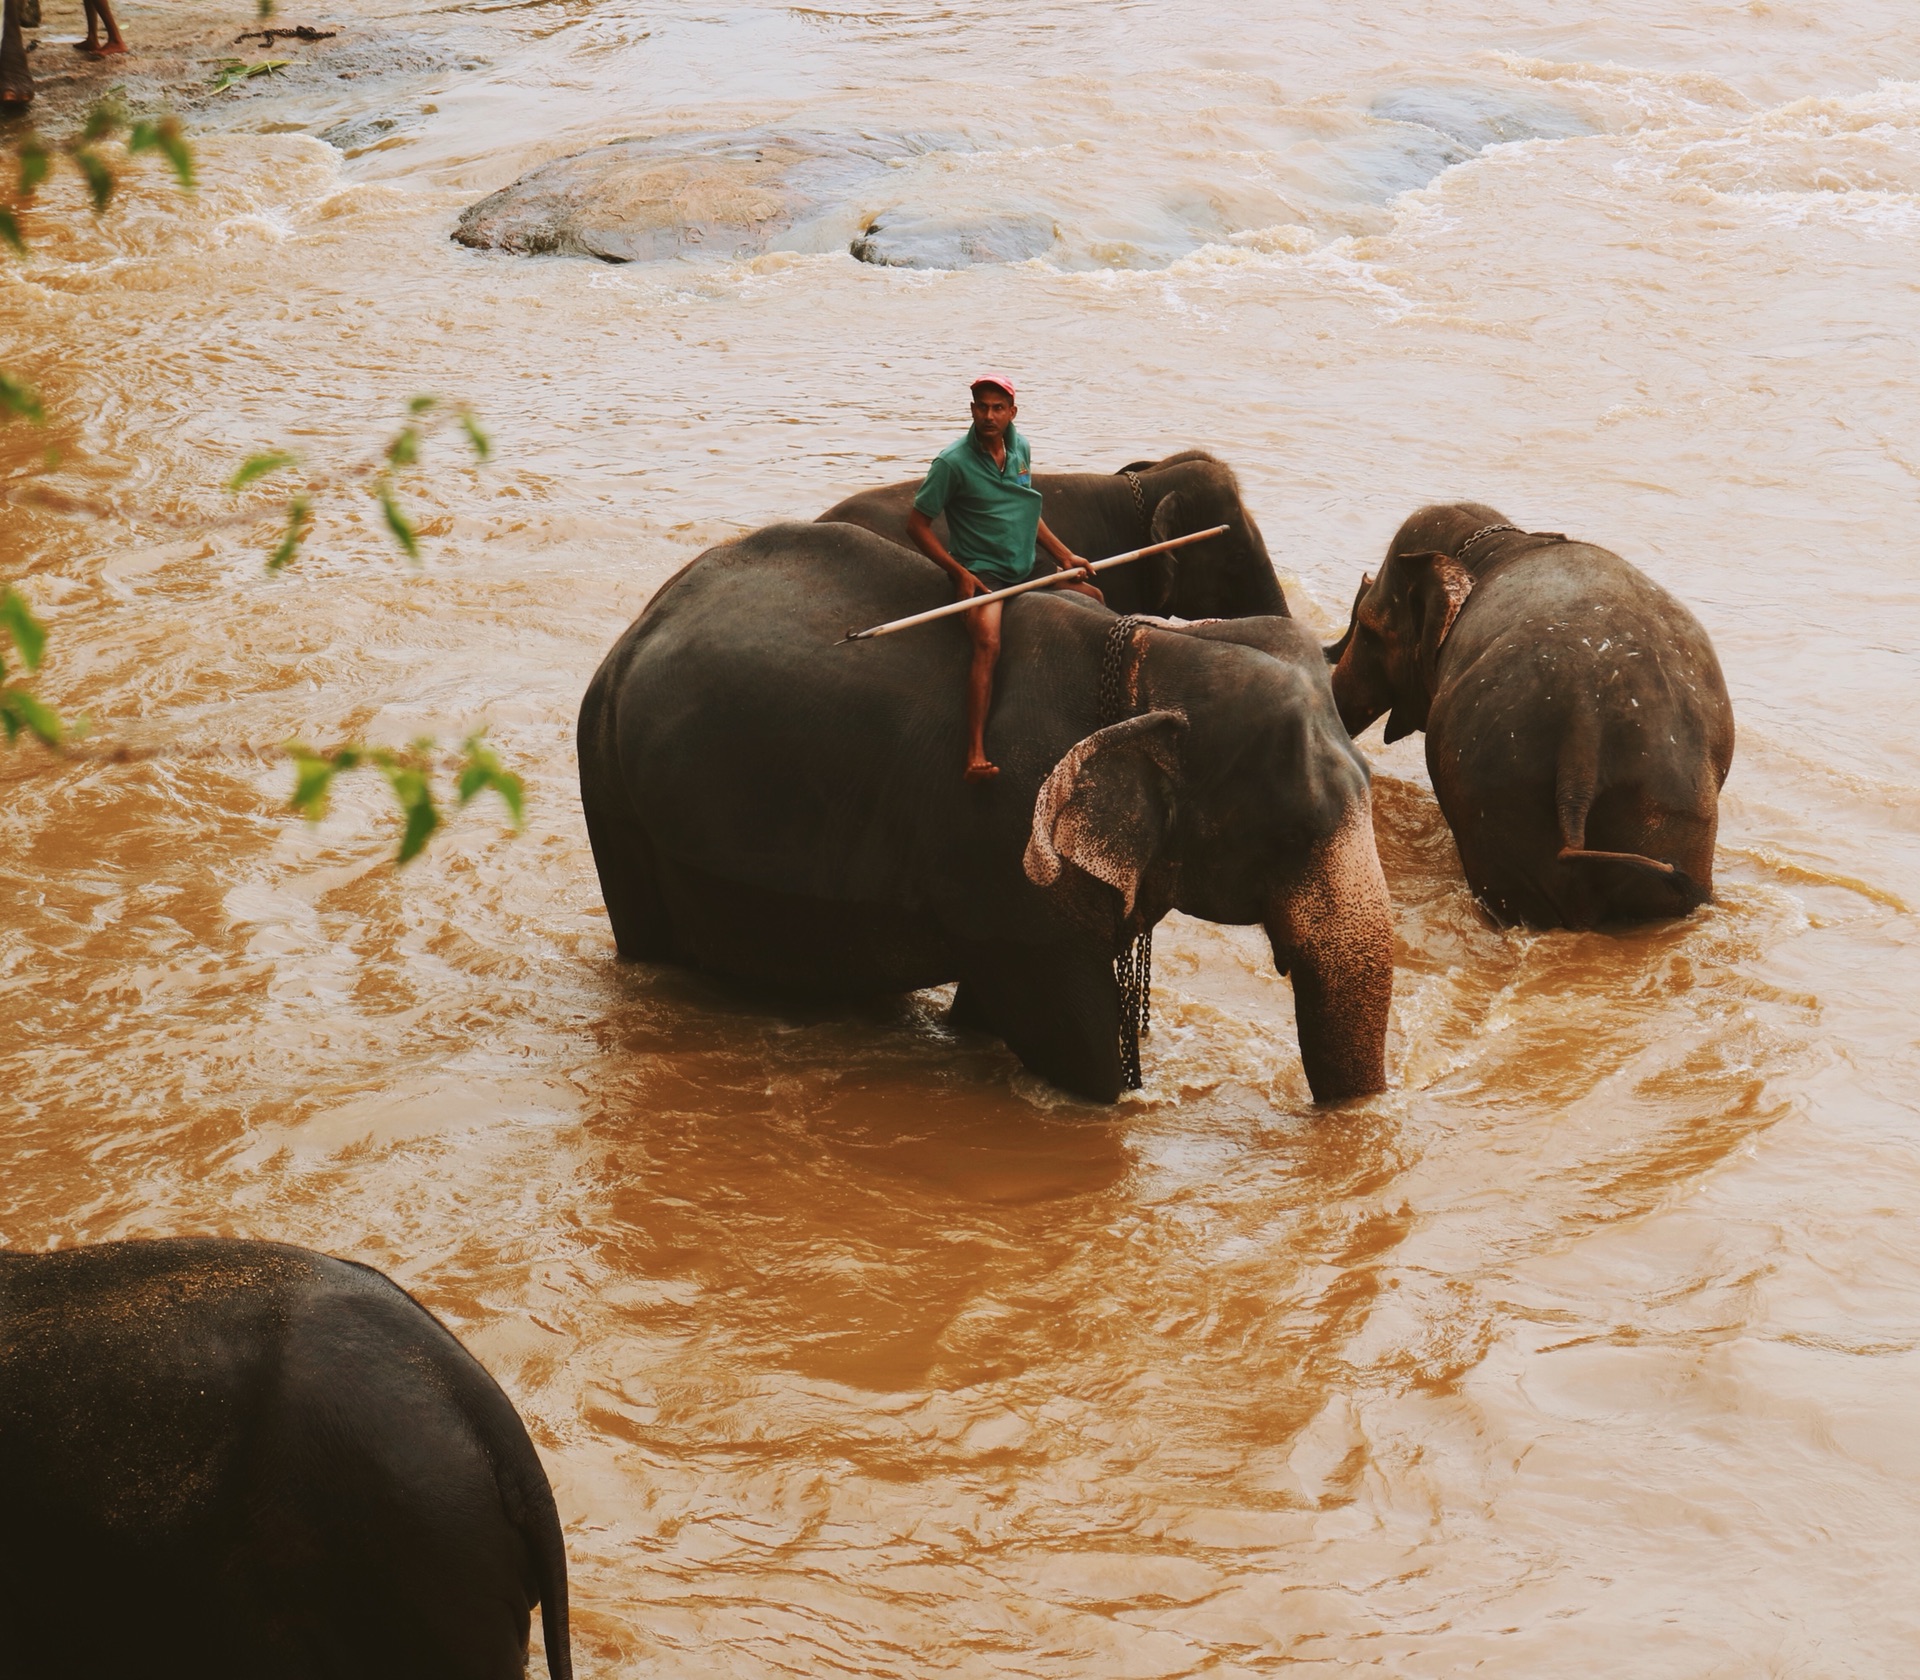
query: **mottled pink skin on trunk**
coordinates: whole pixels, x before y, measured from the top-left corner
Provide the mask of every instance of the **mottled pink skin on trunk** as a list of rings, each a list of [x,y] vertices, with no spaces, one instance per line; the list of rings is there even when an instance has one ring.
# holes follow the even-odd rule
[[[1359,802],[1340,831],[1316,849],[1302,878],[1265,924],[1277,966],[1291,975],[1295,997],[1296,1025],[1303,1065],[1316,1102],[1331,1102],[1374,1094],[1385,1088],[1385,1041],[1392,990],[1393,938],[1391,903],[1375,845],[1369,798]]]

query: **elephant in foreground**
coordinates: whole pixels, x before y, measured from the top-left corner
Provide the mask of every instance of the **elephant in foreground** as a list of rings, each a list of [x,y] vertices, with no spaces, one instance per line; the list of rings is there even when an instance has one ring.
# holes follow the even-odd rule
[[[115,1243],[47,1253],[0,1252],[0,1603],[8,1674],[20,1680],[123,1680],[136,1675],[201,1680],[515,1680],[525,1672],[531,1606],[541,1604],[549,1674],[571,1676],[564,1542],[549,1485],[518,1415],[489,1375],[433,1317],[378,1271],[292,1247],[244,1241],[196,1239]]]
[[[843,632],[941,605],[951,596],[943,575],[919,555],[850,523],[780,524],[706,552],[663,588],[605,658],[583,699],[578,734],[582,797],[595,860],[619,953],[819,995],[902,991],[958,981],[954,1020],[998,1034],[1030,1068],[1078,1096],[1110,1102],[1123,1087],[1116,957],[1172,908],[1220,923],[1264,925],[1279,969],[1292,974],[1300,1052],[1316,1100],[1379,1090],[1391,983],[1391,914],[1371,832],[1369,774],[1339,723],[1319,648],[1289,619],[1269,617],[1178,629],[1119,618],[1090,600],[1037,591],[1009,602],[988,742],[1003,774],[981,786],[960,777],[969,637],[956,620],[840,646]]]
[[[1090,561],[1223,524],[1230,528],[1224,536],[1102,573],[1099,587],[1115,612],[1163,615],[1192,619],[1290,615],[1259,527],[1244,504],[1232,468],[1202,450],[1186,450],[1156,462],[1135,462],[1116,473],[1034,473],[1033,484],[1042,494],[1042,519],[1077,554]],[[911,549],[907,526],[918,479],[857,493],[820,516],[820,522],[854,523]],[[1053,562],[1041,552],[1036,576],[1055,570]],[[932,522],[943,543],[948,539],[944,516]]]
[[[1326,652],[1341,718],[1356,736],[1385,712],[1387,742],[1422,729],[1434,791],[1454,836],[1469,886],[1496,917],[1541,928],[1677,916],[1711,899],[1718,796],[1731,765],[1735,728],[1725,682],[1707,633],[1685,606],[1616,554],[1560,535],[1521,532],[1490,506],[1460,503],[1423,507],[1399,528],[1378,578],[1363,578],[1346,635]]]

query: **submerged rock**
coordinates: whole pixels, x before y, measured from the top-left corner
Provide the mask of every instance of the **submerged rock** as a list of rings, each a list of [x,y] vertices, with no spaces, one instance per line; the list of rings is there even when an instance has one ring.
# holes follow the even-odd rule
[[[679,136],[621,141],[547,164],[463,211],[452,237],[466,246],[528,254],[579,254],[614,262],[643,262],[683,256],[723,259],[758,255],[808,220],[840,207],[855,187],[883,171],[891,161],[924,149],[905,139],[820,133]],[[801,238],[791,248],[809,248]]]
[[[1033,214],[1013,214],[960,218],[887,211],[874,218],[848,249],[856,259],[873,265],[943,270],[1022,261],[1045,254],[1057,241],[1057,229],[1052,217]]]
[[[1579,112],[1547,96],[1520,89],[1470,88],[1410,88],[1382,95],[1372,102],[1369,113],[1378,120],[1420,127],[1445,137],[1472,155],[1490,146],[1523,140],[1571,138],[1596,133],[1595,125]]]

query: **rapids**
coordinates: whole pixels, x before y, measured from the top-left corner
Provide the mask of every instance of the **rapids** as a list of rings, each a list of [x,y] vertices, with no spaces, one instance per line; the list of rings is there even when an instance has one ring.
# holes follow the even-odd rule
[[[1920,1674],[1920,1126],[1919,424],[1920,42],[1909,0],[1484,0],[963,1],[882,9],[582,0],[424,7],[346,0],[281,16],[400,46],[367,73],[251,82],[195,109],[202,188],[186,200],[148,173],[97,224],[60,188],[31,262],[0,266],[0,364],[41,386],[51,426],[5,429],[6,559],[50,628],[44,692],[108,741],[174,749],[149,762],[46,767],[34,748],[0,754],[0,1241],[26,1247],[185,1231],[284,1238],[381,1265],[450,1323],[515,1396],[549,1465],[570,1539],[578,1662],[590,1676],[1337,1674],[1674,1677]],[[1720,903],[1680,924],[1605,936],[1493,929],[1468,900],[1414,740],[1369,750],[1401,944],[1386,1096],[1316,1113],[1257,929],[1162,928],[1145,1090],[1107,1112],[1065,1101],[944,1020],[940,993],[852,1010],[782,1008],[685,974],[616,966],[576,800],[570,726],[597,659],[656,586],[708,542],[916,471],[963,424],[964,377],[982,362],[1015,371],[1039,468],[1104,467],[1198,443],[1235,462],[1298,612],[1330,633],[1407,511],[1458,496],[1613,547],[1688,601],[1717,642],[1741,729],[1721,816]],[[612,140],[768,131],[908,137],[785,249],[625,265],[464,249],[449,238],[461,210],[537,166]],[[461,734],[480,723],[529,781],[531,826],[515,840],[478,804],[397,876],[384,791],[345,782],[318,828],[284,814],[289,772],[229,746]],[[484,468],[437,438],[403,491],[427,537],[419,574],[397,560],[364,496],[329,494],[302,561],[268,579],[274,502],[221,488],[243,454],[285,443],[325,475],[366,458],[424,390],[472,402],[498,445]],[[1042,256],[948,272],[855,263],[845,241],[881,215],[1051,225]],[[224,42],[251,7],[125,5],[126,35],[187,15]]]

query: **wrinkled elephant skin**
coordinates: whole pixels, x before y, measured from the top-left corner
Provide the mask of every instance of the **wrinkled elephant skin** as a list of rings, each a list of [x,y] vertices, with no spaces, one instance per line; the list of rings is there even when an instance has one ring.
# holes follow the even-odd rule
[[[1235,476],[1229,466],[1202,451],[1189,449],[1158,462],[1136,462],[1114,474],[1034,474],[1046,524],[1077,554],[1091,561],[1224,524],[1228,534],[1175,552],[1153,557],[1101,574],[1099,584],[1109,606],[1119,613],[1143,613],[1189,619],[1288,615],[1289,609],[1258,526],[1244,504]],[[907,523],[918,479],[857,493],[820,516],[821,522],[851,522],[912,549]],[[933,523],[943,542],[947,537],[944,515]],[[1038,572],[1056,569],[1042,553]]]
[[[850,523],[777,525],[703,554],[660,592],[604,660],[584,699],[578,732],[583,805],[613,932],[623,956],[689,965],[814,996],[901,991],[958,981],[955,1020],[996,1033],[1034,1070],[1077,1095],[1109,1102],[1121,1089],[1116,955],[1171,908],[1219,922],[1263,925],[1293,986],[1303,1065],[1319,1101],[1379,1090],[1391,979],[1391,917],[1372,837],[1368,772],[1339,722],[1320,651],[1292,620],[1274,617],[1134,632],[1127,665],[1133,716],[1101,727],[1100,674],[1115,616],[1086,598],[1032,593],[1009,603],[987,744],[1002,773],[985,786],[962,779],[968,634],[957,620],[840,646],[844,633],[950,600],[946,579],[920,555]]]
[[[1356,736],[1385,712],[1387,741],[1424,729],[1431,778],[1473,891],[1498,918],[1540,927],[1582,927],[1681,915],[1711,898],[1718,795],[1732,762],[1735,726],[1724,680],[1707,633],[1683,605],[1615,553],[1559,536],[1519,532],[1489,506],[1467,503],[1422,508],[1396,534],[1379,577],[1362,580],[1346,636],[1327,652],[1342,719]]]

